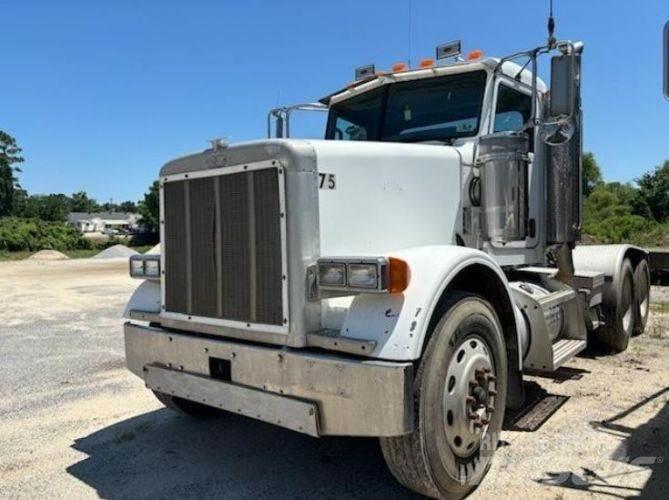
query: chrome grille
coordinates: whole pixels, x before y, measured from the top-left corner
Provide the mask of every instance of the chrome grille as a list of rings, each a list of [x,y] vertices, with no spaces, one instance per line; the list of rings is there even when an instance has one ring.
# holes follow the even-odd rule
[[[164,183],[163,192],[164,215],[163,246],[165,270],[165,312],[192,316],[273,325],[284,325],[282,249],[281,214],[279,173],[277,168],[264,168],[228,174],[168,181]]]

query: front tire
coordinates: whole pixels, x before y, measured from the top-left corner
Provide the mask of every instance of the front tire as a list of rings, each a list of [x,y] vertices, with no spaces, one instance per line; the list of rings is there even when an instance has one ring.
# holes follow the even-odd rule
[[[443,315],[433,330],[419,366],[414,383],[415,416],[416,428],[411,434],[381,439],[381,447],[388,467],[399,482],[410,489],[435,498],[461,498],[475,489],[489,470],[501,429],[505,409],[507,385],[507,362],[504,338],[500,322],[491,304],[477,295],[461,292],[452,292],[443,310]]]

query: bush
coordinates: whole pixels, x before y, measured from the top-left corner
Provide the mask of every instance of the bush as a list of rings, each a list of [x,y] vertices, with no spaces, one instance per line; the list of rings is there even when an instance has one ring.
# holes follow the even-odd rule
[[[659,223],[650,216],[650,210],[644,199],[639,196],[639,191],[630,184],[613,183],[598,184],[584,201],[583,233],[590,243],[630,243],[642,246],[660,246],[666,243],[668,224]]]
[[[78,230],[62,222],[47,222],[36,219],[30,219],[14,217],[0,218],[0,250],[9,251],[36,251],[44,249],[49,249],[62,251],[66,250],[87,249],[92,248],[91,242],[82,236]]]
[[[643,241],[647,241],[649,237],[657,232],[660,225],[654,221],[637,215],[626,214],[628,215],[611,215],[602,219],[596,220],[586,220],[584,227],[584,233],[592,236],[598,241],[602,243],[629,243],[644,244]]]

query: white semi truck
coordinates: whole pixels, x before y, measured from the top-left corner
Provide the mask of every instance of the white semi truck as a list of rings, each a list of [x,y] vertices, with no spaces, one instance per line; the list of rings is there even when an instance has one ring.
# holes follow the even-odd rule
[[[210,149],[168,162],[160,172],[160,217],[161,255],[131,257],[130,274],[143,280],[127,306],[125,329],[127,365],[167,407],[195,417],[226,410],[314,436],[379,436],[385,460],[399,483],[435,498],[458,498],[472,491],[489,470],[507,409],[523,407],[523,373],[555,371],[595,339],[616,351],[625,350],[632,336],[643,332],[649,312],[649,275],[646,251],[630,245],[577,246],[581,225],[581,44],[550,38],[548,45],[500,59],[484,57],[478,50],[461,59],[458,41],[438,47],[436,60],[424,60],[415,70],[401,64],[382,74],[367,66],[356,72],[356,81],[307,108],[328,111],[325,140],[287,139],[291,113],[305,106],[273,110],[267,121],[276,123],[277,138],[232,145],[214,140]],[[552,52],[550,90],[537,76],[538,56]]]

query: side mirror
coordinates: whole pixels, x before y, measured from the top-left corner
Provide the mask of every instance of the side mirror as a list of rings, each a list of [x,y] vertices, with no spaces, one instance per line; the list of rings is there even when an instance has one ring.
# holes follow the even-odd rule
[[[551,74],[549,106],[547,119],[542,128],[542,136],[545,143],[554,146],[565,144],[571,140],[576,130],[577,124],[580,120],[581,53],[583,45],[579,42],[571,45],[571,50],[576,51],[573,55],[564,50],[562,55],[552,57],[551,62]]]
[[[666,22],[664,29],[663,57],[664,75],[664,86],[663,84],[665,98],[669,100],[669,22]]]
[[[551,63],[550,104],[549,113],[552,118],[572,115],[576,105],[577,81],[578,75],[575,68],[577,56],[573,57],[569,55],[552,56]]]

